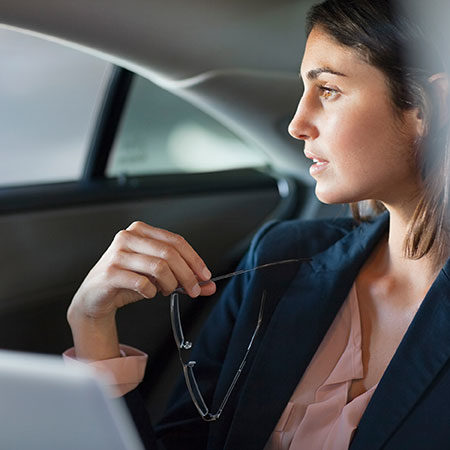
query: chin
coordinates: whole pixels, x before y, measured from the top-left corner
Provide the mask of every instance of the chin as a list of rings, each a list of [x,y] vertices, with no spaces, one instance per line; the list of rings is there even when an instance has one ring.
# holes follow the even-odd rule
[[[341,195],[337,195],[337,193],[335,192],[330,192],[329,190],[323,191],[319,190],[316,184],[315,194],[318,200],[321,202],[325,204],[329,204],[346,203],[346,201]]]
[[[325,204],[346,204],[360,201],[361,199],[347,193],[340,191],[337,189],[329,189],[331,188],[324,189],[320,189],[319,184],[316,184],[315,193],[316,196],[319,201]]]

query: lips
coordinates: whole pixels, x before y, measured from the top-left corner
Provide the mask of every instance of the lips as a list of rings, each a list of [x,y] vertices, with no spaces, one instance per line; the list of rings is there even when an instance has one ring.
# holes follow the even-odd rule
[[[326,160],[317,155],[305,150],[304,153],[307,158],[312,160],[313,162],[317,164],[322,164],[330,162]]]
[[[317,155],[312,153],[308,151],[304,151],[304,153],[307,158],[312,160],[314,164],[310,167],[309,171],[311,176],[317,176],[328,169],[329,161],[326,160]]]

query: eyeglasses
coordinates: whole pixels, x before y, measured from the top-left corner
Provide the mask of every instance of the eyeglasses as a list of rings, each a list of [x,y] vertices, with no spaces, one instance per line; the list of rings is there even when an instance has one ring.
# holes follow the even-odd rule
[[[192,342],[185,339],[181,323],[179,301],[179,294],[185,294],[184,288],[178,288],[171,294],[170,303],[170,314],[173,334],[177,347],[180,361],[182,365],[185,381],[192,400],[202,419],[208,422],[218,420],[239,378],[246,363],[248,355],[262,323],[265,302],[267,293],[264,289],[261,297],[258,317],[255,328],[242,361],[220,405],[218,410],[215,414],[211,413],[205,402],[200,390],[193,369],[197,362],[190,360],[185,362],[182,354],[184,350],[188,350],[192,348]],[[201,282],[198,284],[203,285],[211,281],[215,282],[253,271],[289,263],[310,261],[310,258],[301,258],[297,259],[289,259],[261,265],[253,268],[241,270],[215,277],[205,282]]]

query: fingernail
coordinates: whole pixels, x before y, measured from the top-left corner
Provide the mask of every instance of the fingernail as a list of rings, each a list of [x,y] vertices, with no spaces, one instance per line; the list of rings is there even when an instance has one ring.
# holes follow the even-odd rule
[[[201,291],[201,289],[199,285],[197,283],[192,289],[191,291],[194,296],[196,297],[200,295]]]
[[[212,275],[210,271],[206,268],[202,271],[203,278],[204,277],[206,279],[210,279]]]

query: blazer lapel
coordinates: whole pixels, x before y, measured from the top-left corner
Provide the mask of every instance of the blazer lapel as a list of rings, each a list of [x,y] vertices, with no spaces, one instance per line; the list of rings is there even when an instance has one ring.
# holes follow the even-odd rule
[[[448,277],[450,270],[450,259],[439,274],[422,303],[397,350],[381,379],[362,417],[350,448],[354,450],[365,450],[380,449],[401,424],[416,403],[450,357],[450,281]]]
[[[385,215],[372,224],[363,224],[348,234],[327,250],[315,257],[309,265],[303,265],[276,307],[258,350],[246,381],[230,427],[227,440],[223,448],[228,449],[242,448],[249,449],[259,449],[263,448],[304,372],[347,295],[361,266],[388,226],[388,216]]]

